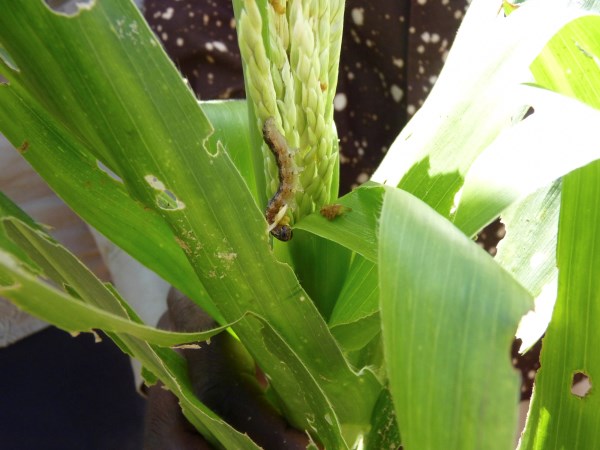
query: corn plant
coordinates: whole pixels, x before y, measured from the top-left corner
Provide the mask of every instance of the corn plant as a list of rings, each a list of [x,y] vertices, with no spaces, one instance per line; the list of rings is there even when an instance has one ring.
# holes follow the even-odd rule
[[[87,222],[195,301],[219,322],[220,328],[198,333],[166,332],[143,322],[115,289],[99,280],[6,197],[0,195],[0,293],[26,311],[70,332],[105,331],[124,351],[140,361],[147,384],[160,380],[178,397],[185,416],[210,441],[221,448],[259,448],[194,397],[183,359],[170,347],[203,340],[226,329],[235,336],[269,378],[269,388],[287,420],[326,448],[487,449],[514,449],[520,380],[510,364],[509,349],[517,329],[525,350],[545,333],[539,371],[521,449],[597,448],[600,437],[597,395],[574,396],[570,390],[574,374],[581,373],[593,382],[600,373],[596,326],[599,320],[600,220],[600,145],[600,22],[598,1],[530,0],[521,5],[473,0],[443,70],[428,100],[398,137],[370,182],[337,199],[338,151],[331,110],[338,69],[344,1],[234,0],[248,101],[198,102],[132,3],[118,0],[98,0],[71,16],[56,14],[41,1],[0,1],[0,130],[61,198]],[[282,173],[264,138],[264,125],[268,120],[290,159],[289,194],[276,218],[264,218],[268,200],[280,188]],[[508,231],[495,259],[475,244],[472,237],[500,215]],[[295,231],[289,242],[274,241],[268,231],[273,220]]]

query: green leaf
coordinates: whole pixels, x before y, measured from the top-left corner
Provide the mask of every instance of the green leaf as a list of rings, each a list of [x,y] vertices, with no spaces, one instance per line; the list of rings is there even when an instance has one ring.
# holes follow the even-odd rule
[[[567,24],[548,44],[533,64],[531,68],[536,80],[540,85],[581,101],[595,108],[600,109],[598,99],[600,95],[600,16],[596,14],[582,17]],[[595,1],[593,7],[596,12],[600,14],[600,2]]]
[[[570,391],[575,373],[586,374],[593,386],[600,376],[600,361],[597,356],[598,329],[595,325],[600,319],[600,284],[600,250],[598,240],[600,233],[600,163],[596,162],[564,178],[563,183],[558,244],[558,296],[551,322],[544,338],[541,359],[541,368],[538,372],[525,433],[522,438],[520,449],[555,448],[585,449],[597,447],[600,442],[600,422],[597,412],[600,407],[600,399],[595,395],[588,395],[581,399]]]
[[[51,237],[28,216],[7,198],[0,194],[0,249],[4,250],[0,266],[3,282],[0,291],[25,311],[72,333],[100,329],[110,332],[126,333],[156,345],[171,346],[198,341],[203,341],[222,331],[230,325],[199,333],[185,333],[169,332],[144,325],[137,315],[118,295],[111,287],[101,281],[66,249]],[[65,289],[66,293],[61,292],[45,281],[37,278],[40,274]]]
[[[346,352],[359,350],[365,347],[381,330],[380,314],[377,312],[368,316],[362,317],[354,321],[330,327],[333,335],[340,344],[340,345]]]
[[[517,338],[521,339],[521,352],[527,350],[535,344],[544,333],[550,320],[556,297],[557,280],[556,257],[556,250],[561,183],[557,182],[511,205],[502,215],[502,220],[506,227],[506,235],[499,243],[495,261],[509,272],[535,299],[535,309],[523,317],[516,334]]]
[[[145,265],[159,274],[187,295],[202,305],[204,309],[219,321],[224,321],[203,288],[169,227],[158,215],[130,197],[122,183],[111,178],[106,171],[98,167],[98,161],[83,144],[68,132],[65,127],[49,114],[40,103],[13,84],[0,86],[0,128],[15,146],[27,149],[21,151],[24,157],[66,203],[89,223]],[[157,253],[161,254],[161,258],[156,257]]]
[[[378,311],[377,269],[374,261],[377,257],[377,219],[380,213],[385,187],[370,184],[359,188],[338,199],[334,205],[341,214],[330,220],[318,213],[307,216],[296,225],[295,229],[307,231],[336,243],[359,254],[354,256],[350,266],[346,274],[329,320],[331,331],[345,351],[357,350],[367,344],[380,330]],[[340,264],[333,261],[328,264]]]
[[[72,255],[32,222],[27,216],[4,197],[0,197],[0,207],[3,217],[0,230],[0,292],[23,309],[70,332],[89,331],[99,328],[103,328],[122,350],[141,361],[148,381],[154,382],[159,377],[179,398],[184,412],[194,426],[209,440],[229,448],[258,449],[248,437],[239,433],[217,417],[195,398],[185,366],[180,357],[168,349],[161,349],[150,344],[171,345],[204,340],[217,333],[223,331],[223,327],[199,333],[180,333],[168,332],[143,325],[139,319],[123,300],[108,286],[103,284]],[[46,268],[58,285],[64,284],[65,290],[77,297],[62,293],[29,272],[32,259],[40,264],[35,271],[36,276],[41,268]],[[13,252],[13,245],[5,246],[6,242],[13,242],[8,236],[20,244],[19,252]],[[21,258],[26,251],[26,258]]]
[[[329,321],[329,325],[332,333],[341,346],[346,352],[363,348],[381,329],[379,313],[379,298],[377,265],[359,255],[355,255],[341,292],[335,303],[335,308]]]
[[[301,393],[302,401],[294,405],[293,400],[285,405],[292,409],[286,413],[292,417],[305,408],[304,403],[308,404],[312,413],[305,419],[309,425],[309,430],[315,432],[326,448],[344,449],[348,447],[342,438],[340,424],[334,411],[325,394],[321,389],[319,380],[314,378],[303,363],[277,332],[271,327],[265,319],[258,316],[250,316],[243,320],[255,322],[254,327],[260,330],[263,346],[279,359],[282,371],[290,372],[289,378],[298,379],[298,386],[302,386]]]
[[[241,174],[223,149],[211,147],[211,126],[189,90],[132,4],[114,0],[96,2],[73,18],[56,15],[39,2],[19,3],[0,0],[0,42],[20,68],[18,73],[5,68],[9,84],[0,87],[0,123],[14,144],[30,143],[24,155],[62,153],[66,160],[61,171],[44,175],[51,186],[91,223],[115,240],[125,224],[134,225],[126,231],[139,234],[137,242],[158,231],[157,246],[144,245],[157,272],[194,280],[201,294],[192,291],[193,298],[222,321],[233,322],[250,311],[264,318],[299,358],[327,396],[343,426],[349,424],[367,428],[372,407],[381,387],[373,375],[366,371],[356,374],[349,366],[320,314],[289,268],[276,260],[269,247],[267,224]],[[271,384],[294,414],[290,419],[297,427],[310,428],[313,411],[292,372],[284,369],[278,356],[265,348],[260,329],[250,320],[235,323],[233,330],[271,380]],[[73,192],[86,188],[89,181],[102,193],[101,183],[118,184],[99,172],[90,170],[98,158],[121,178],[123,186],[110,192],[114,195],[130,194],[132,199],[121,202],[138,212],[135,222],[125,221],[126,210],[105,209],[108,204],[82,196],[89,204],[80,205]],[[66,170],[73,161],[89,167],[85,172]],[[317,416],[320,430],[330,425],[324,417]],[[184,252],[196,276],[182,262]],[[112,220],[120,227],[105,225]]]
[[[254,450],[260,449],[248,436],[239,432],[219,418],[195,397],[192,385],[188,377],[185,363],[181,357],[173,351],[168,349],[153,347],[142,341],[131,338],[126,340],[128,348],[132,349],[132,353],[141,361],[145,369],[145,373],[149,373],[152,377],[161,379],[167,388],[175,394],[178,398],[184,414],[190,422],[210,442],[224,448],[230,448]]]
[[[556,1],[551,6],[542,1],[529,1],[505,18],[498,15],[498,5],[483,1],[472,3],[462,23],[443,70],[426,102],[398,137],[373,176],[374,181],[401,187],[419,197],[447,218],[460,213],[456,220],[458,226],[471,236],[498,216],[502,209],[516,199],[514,191],[503,192],[501,187],[479,183],[465,189],[461,196],[457,195],[472,165],[490,144],[497,152],[490,150],[485,152],[500,154],[517,140],[517,132],[522,131],[518,138],[529,135],[526,131],[529,126],[540,135],[554,135],[563,128],[549,129],[543,125],[535,126],[538,119],[524,121],[522,126],[514,126],[525,112],[529,100],[523,96],[522,84],[530,81],[528,67],[550,38],[565,24],[582,13],[580,9],[570,7],[570,0]],[[525,195],[549,183],[552,179],[547,173],[545,180],[533,186],[521,186],[524,177],[519,177],[509,186]],[[506,171],[516,168],[511,158],[504,158],[509,164],[498,179],[504,184],[511,182],[512,172],[507,178]],[[563,169],[563,173],[581,165],[581,161]],[[486,192],[479,191],[479,187],[486,187]],[[527,159],[522,167],[529,168]]]
[[[330,240],[299,230],[295,230],[293,240],[288,243],[289,253],[293,261],[296,275],[315,304],[326,322],[336,304],[336,300],[347,276],[350,262],[351,254],[347,249]],[[285,243],[276,243],[275,245],[283,246]]]
[[[401,441],[396,420],[394,408],[389,390],[383,390],[373,411],[372,424],[372,428],[366,440],[365,450],[372,450],[397,449],[400,447]]]
[[[513,120],[483,152],[469,170],[454,215],[454,222],[469,235],[473,235],[513,202],[548,184],[557,178],[600,157],[600,151],[594,143],[596,124],[600,119],[600,111],[544,90],[524,86],[519,89],[506,90],[504,96],[512,96],[534,112],[521,122]],[[593,106],[589,99],[594,96],[600,81],[600,69],[598,65],[600,16],[589,15],[575,19],[568,23],[555,35],[532,63],[531,68],[539,85],[578,99]],[[568,19],[573,14],[564,14]]]
[[[11,240],[6,234],[4,228],[0,225],[0,247],[27,265],[31,271],[39,272],[40,268],[27,256],[26,252]],[[17,218],[30,226],[35,227],[35,222],[19,208],[7,197],[0,191],[0,218],[12,216]]]
[[[562,26],[580,13],[577,9],[567,9],[567,0],[550,5],[542,1],[529,1],[505,18],[498,16],[499,5],[484,1],[472,2],[463,21],[442,72],[426,102],[394,142],[382,163],[373,176],[374,181],[400,187],[420,198],[446,217],[451,217],[456,207],[456,196],[470,167],[484,149],[498,138],[502,130],[508,127],[524,113],[522,97],[513,94],[522,83],[530,81],[528,67],[550,38]],[[495,218],[497,214],[481,221],[484,225]],[[473,227],[459,226],[470,234]],[[471,220],[471,214],[466,214],[467,219]]]
[[[353,322],[371,315],[379,310],[379,301],[377,265],[366,259],[359,256],[355,256],[350,267],[346,281],[337,301],[335,308],[329,321],[329,326],[332,327]]]
[[[330,220],[319,213],[314,213],[304,218],[296,224],[295,228],[307,231],[335,242],[358,253],[371,261],[377,261],[377,239],[376,234],[377,218],[381,209],[381,205],[384,188],[375,184],[371,184],[356,189],[337,200],[335,204],[341,206],[340,215]]]
[[[533,87],[523,87],[520,97],[524,103],[534,108],[533,114],[504,131],[479,157],[468,172],[453,220],[467,235],[472,236],[496,217],[510,204],[547,185],[559,177],[600,157],[600,150],[596,144],[596,124],[600,122],[600,111],[556,93]]]
[[[8,235],[51,275],[54,282],[68,286],[70,292],[77,294],[77,298],[62,293],[28,273],[15,258],[6,253],[0,253],[0,278],[2,285],[0,293],[9,298],[25,311],[29,312],[70,332],[91,331],[98,328],[118,334],[112,337],[134,357],[140,355],[130,347],[132,340],[119,335],[124,333],[154,344],[171,346],[208,339],[226,328],[222,327],[199,333],[178,333],[159,330],[140,324],[138,318],[125,307],[120,299],[67,251],[40,229],[34,229],[18,220],[9,218],[2,221]],[[311,427],[329,448],[345,448],[335,413],[315,380],[285,342],[268,325],[264,319],[258,317],[261,321],[254,326],[262,330],[263,345],[286,364],[283,369],[293,373],[293,377],[301,382],[305,401],[311,406],[311,410],[323,413],[323,417],[314,416],[309,421]],[[302,403],[297,409],[302,409]],[[241,318],[248,321],[253,319]]]
[[[558,276],[558,294],[551,321],[544,339],[541,357],[541,368],[538,372],[526,428],[520,445],[521,449],[570,447],[575,449],[594,448],[600,441],[598,417],[598,398],[592,394],[581,398],[570,392],[574,374],[579,373],[589,377],[592,387],[600,372],[600,363],[593,349],[599,335],[592,324],[600,319],[598,308],[598,271],[600,264],[597,241],[600,188],[600,163],[595,162],[563,178],[557,252]],[[533,67],[536,78],[545,86],[581,100],[600,109],[600,70],[598,66],[600,51],[598,17],[589,17],[569,24],[565,32],[554,39]],[[594,2],[596,8],[600,8],[600,2]]]
[[[214,128],[214,133],[209,136],[209,148],[223,148],[230,157],[249,187],[257,204],[262,197],[258,196],[252,154],[252,144],[248,120],[248,106],[245,100],[214,100],[200,102],[200,106]]]
[[[133,321],[126,313],[119,301],[110,290],[106,287],[89,272],[82,282],[88,288],[75,293],[100,294],[96,303],[84,303],[72,296],[60,292],[20,268],[17,259],[2,251],[0,266],[0,292],[2,296],[11,300],[24,311],[55,325],[64,330],[72,333],[91,332],[95,329],[101,329],[108,332],[125,333],[159,346],[174,346],[208,340],[211,337],[225,330],[229,326],[219,327],[205,332],[189,333],[180,333],[161,330]],[[67,253],[64,249],[19,222],[5,221],[4,226],[10,229],[10,234],[19,233],[33,244],[45,246],[45,251],[53,251],[57,253]],[[70,255],[60,254],[55,256],[63,262],[57,261],[54,267],[67,266],[71,270],[78,261],[68,260]],[[82,266],[73,274],[81,275],[86,269]],[[111,308],[116,308],[115,312],[107,312]]]
[[[497,265],[487,253],[422,202],[400,190],[388,190],[385,196],[380,223],[379,242],[379,270],[381,313],[385,357],[390,386],[403,443],[406,448],[485,449],[511,449],[516,427],[520,381],[509,360],[509,351],[519,319],[531,307],[531,297],[513,278]],[[481,374],[486,374],[486,383],[481,383]]]
[[[516,125],[496,142],[505,141],[500,145],[491,146],[473,165],[467,177],[461,199],[467,206],[458,208],[454,221],[468,234],[472,234],[516,199],[570,171],[600,157],[600,151],[596,143],[596,131],[600,116],[598,111],[556,94],[529,88],[522,99],[534,107],[534,114]],[[544,189],[510,207],[502,216],[507,228],[507,237],[500,243],[497,261],[513,274],[536,298],[536,312],[526,315],[516,335],[522,340],[521,351],[534,344],[544,332],[550,319],[556,295],[555,249],[560,193],[559,184],[548,189]],[[565,26],[550,41],[531,66],[537,82],[544,87],[578,99],[596,108],[600,108],[598,88],[600,84],[600,68],[598,64],[600,51],[600,16],[587,16],[576,19]]]

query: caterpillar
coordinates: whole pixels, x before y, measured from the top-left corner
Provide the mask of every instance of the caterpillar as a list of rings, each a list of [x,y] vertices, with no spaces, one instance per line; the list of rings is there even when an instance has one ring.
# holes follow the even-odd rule
[[[324,206],[320,208],[320,214],[328,220],[331,221],[347,212],[352,211],[352,208],[346,206],[341,204],[329,204]]]
[[[285,138],[279,131],[274,117],[270,117],[263,123],[263,139],[275,157],[276,163],[278,168],[279,184],[277,191],[269,201],[265,213],[266,219],[269,225],[268,230],[273,236],[282,241],[289,241],[292,237],[292,230],[289,224],[289,217],[285,214],[293,201],[297,190],[298,176],[298,171],[295,163],[294,156],[295,150],[290,149]]]

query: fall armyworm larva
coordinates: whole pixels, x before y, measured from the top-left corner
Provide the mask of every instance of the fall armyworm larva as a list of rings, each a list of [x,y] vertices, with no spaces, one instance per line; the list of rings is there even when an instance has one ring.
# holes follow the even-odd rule
[[[298,170],[295,163],[294,156],[295,150],[290,149],[284,136],[279,131],[275,119],[271,117],[264,122],[263,129],[263,139],[275,157],[276,163],[278,168],[279,184],[277,191],[269,201],[266,209],[265,216],[269,226],[269,230],[273,236],[282,241],[289,241],[292,237],[292,231],[289,225],[289,217],[285,215],[293,201],[297,189],[298,175]]]

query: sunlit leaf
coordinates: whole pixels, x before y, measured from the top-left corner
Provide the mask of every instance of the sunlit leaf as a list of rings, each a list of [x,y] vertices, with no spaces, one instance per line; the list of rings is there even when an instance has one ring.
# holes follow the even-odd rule
[[[190,91],[133,5],[127,2],[104,0],[86,8],[73,18],[56,15],[38,1],[16,5],[8,0],[0,2],[3,13],[0,17],[0,41],[20,70],[1,69],[10,83],[0,86],[0,125],[16,147],[28,142],[25,157],[39,153],[65,153],[62,171],[43,174],[51,186],[77,210],[93,225],[106,223],[102,232],[115,239],[127,223],[124,210],[120,212],[121,223],[115,220],[115,212],[100,201],[86,198],[87,205],[76,204],[74,192],[85,187],[88,181],[102,191],[101,183],[114,183],[98,169],[103,178],[93,180],[90,169],[74,174],[68,168],[73,159],[94,167],[98,158],[121,179],[123,186],[118,195],[130,195],[133,200],[123,201],[141,211],[129,231],[143,241],[146,231],[162,230],[157,240],[170,254],[161,256],[160,247],[145,246],[160,274],[163,266],[173,266],[168,270],[201,282],[205,296],[192,292],[192,297],[222,320],[233,322],[249,311],[262,316],[299,358],[327,396],[340,422],[366,427],[380,387],[374,376],[367,372],[355,373],[348,365],[328,327],[289,267],[277,262],[270,249],[266,222],[239,170],[223,148],[214,148],[210,136],[213,129]],[[266,349],[256,322],[239,321],[232,328],[264,371],[272,377],[271,384],[290,411],[289,421],[300,428],[312,428],[313,413],[292,372],[283,369],[279,357]],[[315,418],[323,429],[329,422],[321,416]],[[186,256],[194,273],[182,263]],[[107,226],[113,220],[119,227]],[[65,184],[61,178],[72,178]]]
[[[123,308],[119,299],[90,272],[77,261],[63,248],[35,232],[22,223],[11,221],[4,221],[4,226],[8,228],[11,235],[21,235],[23,240],[27,239],[31,244],[42,248],[41,252],[50,252],[48,260],[56,270],[67,269],[73,277],[77,277],[80,284],[77,288],[70,286],[74,293],[95,301],[87,303],[59,291],[42,281],[37,279],[19,266],[19,262],[7,253],[3,253],[0,268],[0,277],[4,280],[0,284],[0,295],[10,299],[23,310],[72,333],[91,332],[95,329],[101,329],[109,332],[126,333],[153,344],[163,346],[174,346],[206,340],[228,327],[220,327],[205,332],[189,333],[170,332],[147,326],[129,316]]]
[[[377,218],[381,209],[381,205],[384,188],[375,184],[361,187],[338,199],[335,204],[340,206],[340,214],[329,220],[320,213],[315,213],[301,220],[295,227],[329,239],[348,248],[370,260],[375,262],[377,258],[377,239],[376,234]]]
[[[597,126],[600,121],[600,111],[558,94],[536,88],[524,87],[520,98],[535,109],[533,114],[503,132],[479,157],[468,172],[454,218],[454,223],[468,235],[473,235],[497,216],[510,204],[547,185],[559,177],[600,157],[600,148],[595,141]]]
[[[529,196],[525,199],[512,205],[502,214],[502,220],[506,227],[506,235],[499,244],[495,260],[517,279],[535,298],[535,309],[523,317],[515,336],[522,341],[520,351],[526,350],[533,346],[545,331],[551,317],[556,297],[557,284],[556,249],[561,184],[558,182]]]
[[[522,98],[511,94],[517,86],[532,79],[528,67],[553,34],[572,18],[581,13],[576,9],[566,9],[567,1],[549,3],[545,1],[533,0],[526,3],[507,17],[500,15],[500,5],[490,1],[474,1],[469,7],[440,76],[423,106],[403,130],[389,150],[384,160],[373,176],[374,181],[401,187],[423,200],[443,215],[451,216],[456,194],[462,186],[464,178],[471,165],[483,150],[496,139],[504,128],[510,126],[524,111]]]
[[[519,319],[531,305],[531,296],[483,250],[428,206],[403,191],[390,189],[385,196],[380,223],[379,242],[379,269],[381,314],[385,356],[390,389],[394,403],[403,444],[408,449],[442,448],[449,449],[508,449],[513,441],[516,427],[520,380],[510,363],[509,351]],[[484,373],[486,383],[480,382]]]
[[[595,325],[600,319],[600,277],[600,251],[598,237],[600,233],[600,163],[595,163],[564,178],[563,183],[557,256],[559,269],[558,284],[558,297],[550,324],[544,338],[541,357],[541,367],[538,372],[526,430],[522,438],[521,449],[553,448],[569,448],[580,449],[595,448],[600,442],[600,424],[597,412],[600,407],[600,399],[591,393],[582,398],[570,392],[576,373],[589,378],[592,388],[600,376],[600,361],[597,357],[596,344],[599,338],[598,329]]]
[[[121,349],[141,362],[148,380],[155,381],[158,377],[178,396],[184,411],[193,425],[210,441],[232,448],[249,449],[257,448],[248,437],[239,433],[216,416],[194,396],[183,360],[171,350],[158,348],[149,342],[168,346],[207,339],[211,336],[222,331],[224,327],[201,333],[173,333],[145,326],[123,300],[108,286],[102,283],[64,248],[57,243],[5,198],[2,197],[1,208],[3,218],[0,227],[0,293],[23,309],[70,332],[93,331],[98,328],[105,330]],[[37,277],[43,267],[58,285],[64,284],[66,293],[62,293]],[[14,241],[20,245],[19,251],[14,253],[14,246],[3,244]],[[38,265],[32,274],[30,261],[36,261]],[[27,257],[21,258],[25,252]]]
[[[598,397],[583,392],[576,396],[571,390],[576,374],[587,379],[592,388],[600,371],[600,363],[593,349],[598,337],[594,323],[600,320],[598,306],[598,270],[600,266],[597,239],[599,234],[600,164],[595,162],[564,177],[562,187],[557,253],[558,277],[558,295],[551,321],[543,341],[540,370],[537,375],[530,412],[520,449],[547,448],[594,448],[600,441],[598,417]],[[533,67],[536,77],[542,85],[576,98],[600,109],[600,64],[600,35],[598,17],[583,18],[568,26],[565,34],[557,35]],[[600,2],[588,2],[599,8]]]

